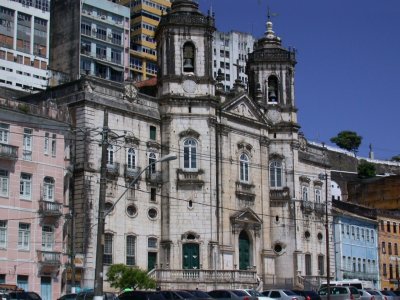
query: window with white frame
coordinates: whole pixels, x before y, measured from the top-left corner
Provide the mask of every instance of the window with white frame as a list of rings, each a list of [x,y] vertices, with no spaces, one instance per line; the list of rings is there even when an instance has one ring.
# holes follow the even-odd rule
[[[184,150],[184,169],[187,170],[197,170],[197,142],[194,138],[189,138],[184,141],[184,146],[183,144]]]
[[[148,156],[148,164],[150,165],[149,168],[149,172],[150,174],[154,174],[156,171],[156,163],[155,165],[156,159],[156,154],[154,152],[150,152]]]
[[[243,182],[249,182],[249,158],[246,153],[242,153],[240,156],[240,181]]]
[[[7,221],[5,220],[0,220],[0,248],[4,249],[7,248]]]
[[[321,190],[319,189],[315,189],[315,202],[317,203],[321,203]]]
[[[283,186],[282,179],[282,163],[279,161],[274,161],[270,163],[270,187],[273,188],[280,188]]]
[[[45,177],[43,183],[43,200],[46,201],[54,201],[54,196],[55,182],[53,178],[51,177]]]
[[[21,250],[29,250],[30,240],[30,224],[26,223],[19,223],[18,240],[18,249]]]
[[[57,156],[56,155],[56,142],[57,138],[56,134],[54,134],[52,135],[51,146],[51,152],[53,157]]]
[[[126,265],[130,265],[131,266],[135,265],[135,255],[136,237],[133,235],[128,235],[126,238]]]
[[[54,246],[54,229],[53,227],[48,225],[44,225],[43,227],[42,225],[42,250],[47,251],[52,251]]]
[[[32,129],[24,128],[23,143],[23,159],[26,160],[32,160]]]
[[[109,145],[107,149],[107,164],[109,165],[113,165],[114,163],[114,149],[113,145]]]
[[[109,233],[106,233],[104,236],[104,251],[103,260],[104,264],[112,264],[113,262],[113,234]]]
[[[30,174],[25,173],[21,173],[20,178],[20,198],[30,200],[31,198],[32,180],[32,175]]]
[[[0,123],[0,143],[8,144],[9,136],[9,126],[8,124]]]
[[[1,170],[0,168],[0,197],[8,197],[9,183],[9,172],[6,170]]]
[[[306,186],[302,186],[302,200],[304,201],[308,201],[308,187]]]
[[[47,132],[45,133],[44,142],[44,154],[46,154],[46,156],[49,152],[49,142],[50,138],[49,137],[49,133]]]
[[[136,167],[136,152],[134,148],[129,148],[127,151],[127,168],[131,169],[135,169]]]

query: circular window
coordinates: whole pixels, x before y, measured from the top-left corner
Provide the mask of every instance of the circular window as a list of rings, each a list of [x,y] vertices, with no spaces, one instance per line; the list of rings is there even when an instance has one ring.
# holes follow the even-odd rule
[[[156,218],[158,213],[157,214],[157,210],[155,208],[151,208],[148,210],[148,214],[149,218],[154,219]]]
[[[137,209],[135,205],[128,205],[126,209],[126,211],[128,215],[128,216],[133,217],[137,215]]]
[[[113,208],[113,203],[111,202],[106,202],[105,204],[104,211],[107,213],[111,213],[114,207]]]
[[[310,233],[309,231],[305,231],[304,235],[305,239],[309,239],[311,234]]]
[[[322,233],[318,233],[317,236],[318,240],[321,241],[322,241],[323,237]]]
[[[282,245],[278,243],[279,244],[275,244],[274,249],[274,251],[278,254],[280,254],[283,250]]]

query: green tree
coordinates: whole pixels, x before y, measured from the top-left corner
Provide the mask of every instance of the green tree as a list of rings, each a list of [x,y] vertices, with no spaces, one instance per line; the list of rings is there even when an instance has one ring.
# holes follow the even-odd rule
[[[400,153],[399,155],[393,156],[391,159],[391,161],[400,162]]]
[[[358,176],[362,178],[370,178],[376,176],[376,172],[375,165],[372,163],[365,160],[360,160],[358,167]]]
[[[330,141],[334,143],[339,147],[346,150],[353,152],[355,156],[362,141],[362,136],[359,136],[356,132],[350,131],[340,131],[337,136],[331,138]]]
[[[112,287],[122,290],[126,288],[141,289],[152,289],[156,288],[156,281],[148,276],[147,272],[137,267],[133,267],[127,266],[123,264],[114,264],[110,266],[110,267],[107,273],[107,277],[109,282]]]

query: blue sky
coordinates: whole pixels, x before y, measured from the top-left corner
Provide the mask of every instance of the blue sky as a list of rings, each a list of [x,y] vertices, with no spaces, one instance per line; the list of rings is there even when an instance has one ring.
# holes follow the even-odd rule
[[[353,130],[364,138],[359,150],[359,156],[367,156],[370,143],[376,159],[389,159],[400,152],[400,0],[236,0],[199,0],[201,11],[206,12],[211,6],[216,18],[217,30],[227,32],[234,30],[251,33],[258,39],[264,34],[268,5],[271,12],[279,14],[272,18],[275,33],[280,36],[285,47],[291,46],[297,48],[297,61],[295,79],[299,123],[308,140],[325,143],[332,145],[329,140],[342,130]]]

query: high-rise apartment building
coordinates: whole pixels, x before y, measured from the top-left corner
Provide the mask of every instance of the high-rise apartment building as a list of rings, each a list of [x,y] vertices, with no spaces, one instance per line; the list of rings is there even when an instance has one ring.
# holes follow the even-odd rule
[[[129,77],[129,20],[130,14],[128,8],[115,2],[103,0],[88,0],[78,1],[52,0],[51,5],[51,16],[52,24],[50,34],[50,42],[51,50],[49,60],[49,69],[65,74],[67,80],[73,80],[85,75],[91,75],[109,80],[122,82]]]
[[[47,70],[49,51],[49,6],[50,0],[17,1],[9,0],[0,2],[0,86],[22,91],[33,91],[44,90],[47,85]]]
[[[218,31],[214,33],[213,46],[213,75],[216,80],[218,73],[221,69],[222,81],[225,91],[229,91],[233,86],[235,80],[240,79],[247,87],[248,79],[245,70],[248,53],[252,53],[255,39],[251,34],[234,31],[228,33],[218,32]]]
[[[156,43],[155,36],[155,32],[162,15],[165,14],[171,5],[170,0],[122,0],[119,2],[131,8],[131,38],[130,61],[130,77],[136,81],[146,80],[156,76],[158,67],[157,66]]]

